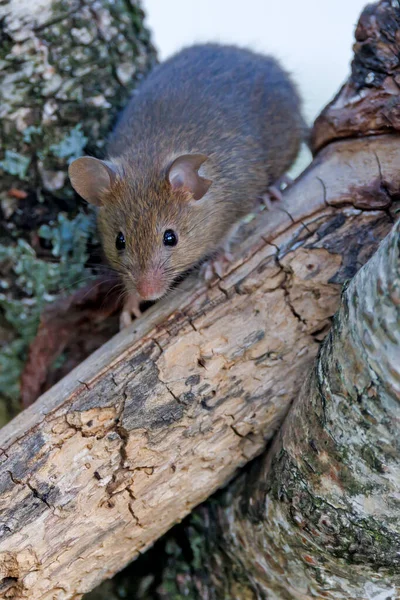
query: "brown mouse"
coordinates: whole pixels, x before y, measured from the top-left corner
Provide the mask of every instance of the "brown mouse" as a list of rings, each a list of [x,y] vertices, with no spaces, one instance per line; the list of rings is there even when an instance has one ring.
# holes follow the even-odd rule
[[[240,219],[253,209],[257,201],[290,167],[297,155],[306,131],[298,92],[288,75],[274,58],[231,46],[204,44],[185,49],[154,69],[133,96],[116,125],[107,148],[107,161],[85,156],[70,163],[69,174],[73,187],[83,198],[99,207],[98,221],[105,253],[111,266],[120,272],[127,289],[131,294],[128,309],[136,315],[140,300],[156,300],[166,293],[180,274],[221,250]]]

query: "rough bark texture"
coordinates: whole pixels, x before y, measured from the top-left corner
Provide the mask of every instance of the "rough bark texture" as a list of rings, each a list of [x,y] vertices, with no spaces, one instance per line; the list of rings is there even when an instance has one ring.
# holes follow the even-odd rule
[[[126,100],[134,84],[147,70],[149,63],[149,37],[142,24],[143,14],[137,2],[100,0],[70,0],[66,3],[50,0],[34,2],[27,0],[7,0],[1,4],[0,15],[2,22],[1,74],[0,99],[2,177],[0,187],[1,193],[15,187],[30,193],[37,191],[63,194],[63,198],[73,198],[73,193],[68,181],[66,169],[69,159],[82,155],[85,146],[89,152],[97,154],[101,151],[117,111]]]
[[[149,311],[131,330],[120,333],[0,432],[2,532],[0,548],[4,592],[12,598],[76,598],[127,563],[237,472],[238,468],[261,452],[281,423],[312,362],[338,304],[341,285],[365,262],[393,225],[389,194],[383,210],[365,211],[353,207],[351,191],[357,189],[356,202],[383,181],[400,188],[400,162],[399,137],[390,137],[342,143],[329,147],[286,194],[284,205],[270,213],[264,212],[248,226],[229,275],[210,290],[190,279],[172,296]]]
[[[188,540],[194,550],[189,560],[193,570],[183,569],[184,559],[177,554],[180,565],[169,582],[167,567],[156,598],[198,598],[210,600],[226,598],[305,600],[317,598],[365,600],[380,599],[395,600],[400,597],[400,521],[399,517],[400,465],[399,423],[400,407],[400,229],[399,222],[372,258],[344,290],[340,307],[328,336],[323,343],[316,362],[269,453],[265,455],[224,494],[198,511],[187,531]]]
[[[143,13],[138,3],[130,0],[73,0],[65,3],[55,0],[4,0],[0,7],[0,220],[0,424],[16,411],[19,394],[18,381],[29,343],[35,335],[42,310],[51,303],[62,290],[70,290],[89,277],[90,272],[85,267],[96,243],[93,214],[75,197],[67,179],[67,168],[69,161],[85,152],[99,155],[118,111],[125,103],[133,88],[154,62],[154,52],[143,24]],[[98,345],[110,337],[115,328],[106,326],[104,330],[98,324],[93,336]],[[86,354],[82,343],[75,353],[82,358]]]
[[[6,598],[76,599],[133,558],[213,491],[228,481],[244,463],[261,452],[279,427],[292,402],[296,401],[272,449],[222,494],[194,514],[186,530],[178,529],[160,551],[169,557],[168,567],[149,583],[138,581],[136,597],[222,599],[399,598],[399,500],[398,402],[399,398],[399,228],[344,291],[342,308],[310,374],[310,369],[338,305],[341,287],[369,259],[397,217],[400,182],[400,137],[388,135],[330,144],[289,192],[282,207],[249,223],[228,277],[208,291],[192,279],[127,332],[120,334],[0,432],[0,593]],[[343,125],[334,109],[316,124],[315,149],[338,137],[395,131],[397,88],[388,86],[391,78],[367,78],[377,84],[373,94],[361,93],[358,122],[351,111],[352,93],[342,98],[351,126]],[[368,8],[358,27],[358,58],[368,66],[369,55],[380,59],[376,72],[396,77],[396,35],[399,5],[395,0]],[[389,128],[379,120],[384,108],[392,107]],[[16,199],[26,188],[12,188],[9,197]],[[55,242],[48,229],[43,235]]]

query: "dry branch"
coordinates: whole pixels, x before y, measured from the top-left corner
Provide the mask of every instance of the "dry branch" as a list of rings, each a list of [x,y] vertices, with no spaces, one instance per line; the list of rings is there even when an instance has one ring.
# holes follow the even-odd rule
[[[338,304],[341,286],[368,259],[392,226],[391,190],[400,189],[400,144],[396,135],[334,144],[325,150],[285,195],[283,206],[270,213],[261,213],[245,230],[229,275],[208,291],[195,277],[125,331],[116,336],[0,432],[0,554],[1,592],[6,598],[76,599],[122,567],[198,504],[230,479],[242,465],[261,452],[282,421],[303,380]],[[354,208],[370,206],[373,191],[379,191],[380,203],[371,211]]]

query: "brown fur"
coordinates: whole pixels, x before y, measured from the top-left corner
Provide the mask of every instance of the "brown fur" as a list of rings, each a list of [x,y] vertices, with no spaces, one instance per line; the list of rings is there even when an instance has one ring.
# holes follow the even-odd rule
[[[103,196],[99,216],[99,225],[106,255],[112,266],[121,271],[128,289],[134,289],[139,277],[156,268],[166,291],[177,276],[220,248],[235,223],[252,209],[257,198],[290,167],[298,152],[305,130],[300,111],[300,101],[295,88],[286,74],[274,59],[235,48],[210,44],[188,48],[154,70],[133,98],[118,123],[109,145],[109,159],[119,173],[110,191]],[[172,190],[167,178],[168,168],[177,157],[187,153],[200,153],[209,156],[199,170],[202,176],[213,182],[203,198],[196,200],[188,193]],[[162,240],[165,229],[176,230],[179,240],[177,247],[164,247]],[[120,230],[126,238],[126,250],[118,254],[114,241]]]

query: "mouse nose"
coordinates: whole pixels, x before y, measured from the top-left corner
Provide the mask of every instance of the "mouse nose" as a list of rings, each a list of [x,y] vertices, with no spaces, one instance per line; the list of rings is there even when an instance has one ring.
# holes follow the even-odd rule
[[[150,271],[140,277],[137,283],[137,291],[143,300],[155,300],[159,298],[164,294],[165,290],[165,286],[162,281],[159,272],[154,271]]]

